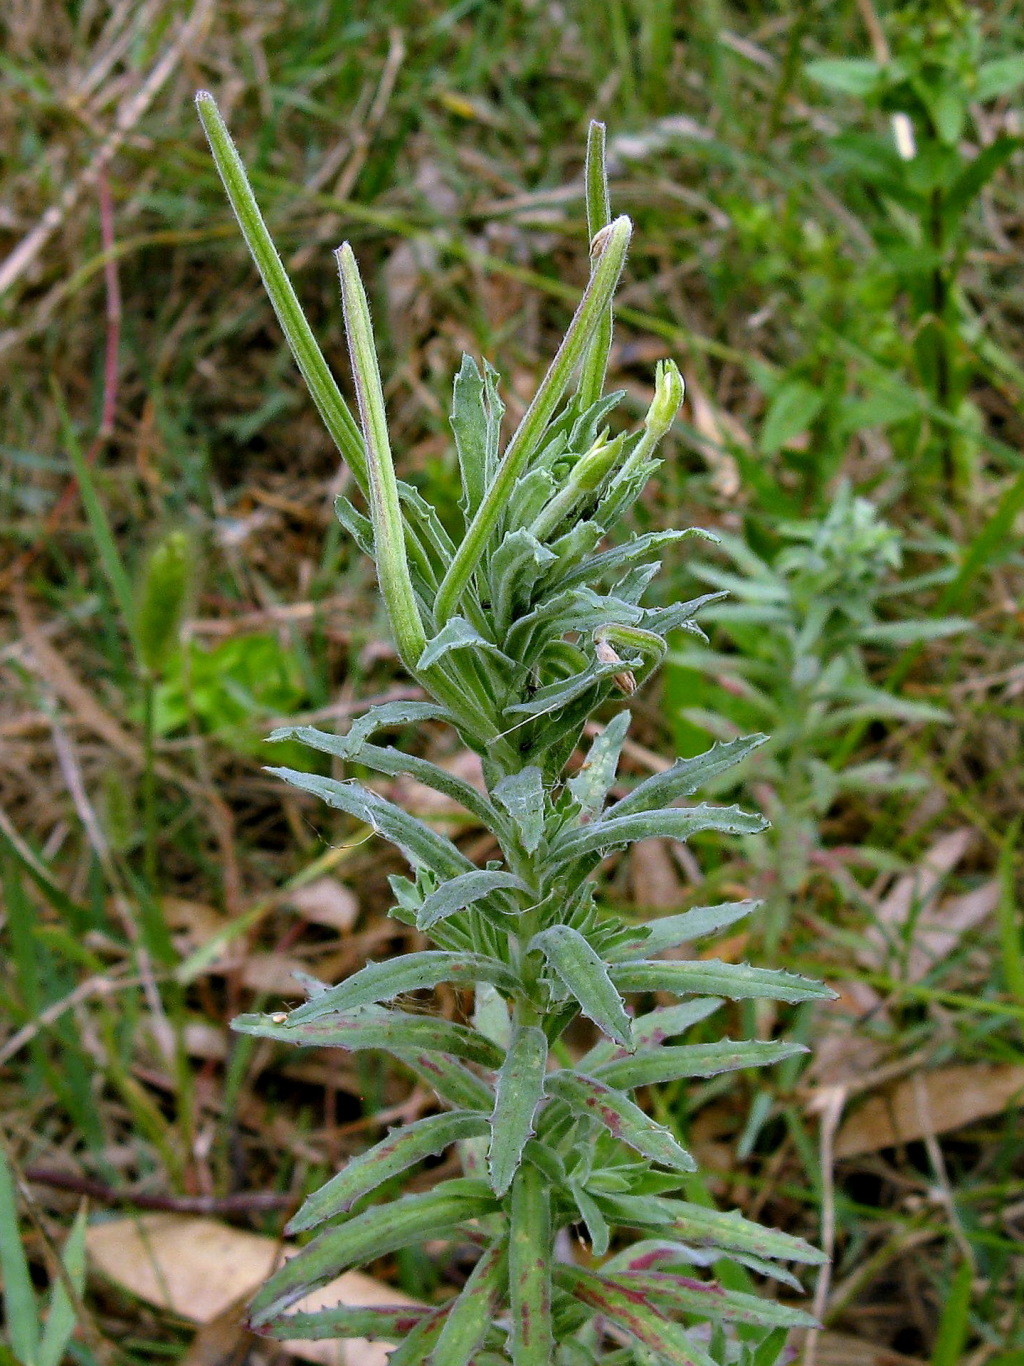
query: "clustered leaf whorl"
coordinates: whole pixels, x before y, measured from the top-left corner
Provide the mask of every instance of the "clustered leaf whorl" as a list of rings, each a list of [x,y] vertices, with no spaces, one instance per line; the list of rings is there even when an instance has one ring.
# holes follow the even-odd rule
[[[762,737],[737,740],[675,764],[608,805],[630,716],[621,710],[597,734],[581,767],[566,769],[592,714],[645,682],[664,654],[669,631],[701,632],[693,619],[707,597],[662,608],[642,603],[664,547],[692,533],[667,531],[609,540],[657,467],[655,451],[682,401],[682,380],[671,361],[658,366],[653,403],[641,430],[612,437],[604,424],[623,394],[601,395],[611,337],[610,308],[632,228],[625,217],[609,224],[601,126],[591,125],[586,192],[592,240],[590,280],[551,368],[503,453],[497,374],[465,357],[455,383],[452,421],[461,480],[462,534],[453,542],[434,509],[394,474],[366,301],[350,247],[338,252],[362,440],[299,311],[212,99],[201,95],[199,108],[227,188],[299,363],[367,501],[370,517],[339,498],[338,517],[376,565],[400,657],[430,700],[372,707],[343,737],[299,725],[274,732],[381,775],[407,774],[459,803],[492,835],[501,857],[477,868],[456,844],[364,785],[281,768],[270,771],[367,824],[402,850],[413,876],[392,878],[395,918],[419,928],[437,947],[366,967],[334,987],[307,979],[308,1002],[286,1014],[241,1016],[236,1030],[295,1044],[387,1051],[428,1084],[446,1109],[391,1133],[308,1197],[289,1230],[322,1230],[260,1290],[250,1310],[253,1327],[275,1338],[360,1336],[400,1342],[391,1365],[566,1366],[594,1362],[773,1360],[789,1327],[811,1324],[804,1313],[693,1275],[720,1258],[796,1285],[780,1262],[820,1263],[821,1255],[804,1241],[677,1196],[696,1163],[669,1129],[653,1121],[629,1094],[650,1084],[772,1064],[803,1050],[788,1042],[671,1043],[730,999],[810,1000],[830,994],[815,982],[782,972],[706,959],[664,961],[659,955],[730,925],[754,909],[750,902],[699,908],[643,926],[627,926],[598,907],[593,873],[608,852],[653,835],[683,840],[701,831],[758,832],[764,820],[735,808],[678,804],[758,745]],[[439,1236],[477,1245],[481,1255],[460,1295],[441,1307],[295,1310],[300,1299],[347,1268]],[[487,792],[379,740],[381,732],[425,720],[448,722],[481,758]],[[382,1184],[457,1142],[466,1175],[382,1205],[366,1202]],[[476,992],[472,1025],[383,1004],[445,981]],[[604,1037],[576,1061],[561,1036],[582,1013]],[[562,1229],[584,1230],[590,1246],[583,1266],[554,1251]],[[636,1015],[624,998],[659,992],[685,1000]],[[726,1324],[777,1330],[758,1354]]]

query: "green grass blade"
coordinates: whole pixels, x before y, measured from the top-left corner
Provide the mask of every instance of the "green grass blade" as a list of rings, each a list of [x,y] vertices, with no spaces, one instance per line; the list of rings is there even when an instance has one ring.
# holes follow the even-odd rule
[[[965,1261],[958,1268],[947,1295],[937,1331],[935,1345],[931,1358],[931,1366],[957,1366],[962,1360],[969,1327],[969,1315],[973,1276],[971,1264]]]
[[[20,1234],[15,1186],[11,1171],[4,1156],[0,1152],[0,1269],[3,1279],[3,1303],[7,1334],[11,1347],[23,1366],[37,1366],[40,1334],[38,1307]]]

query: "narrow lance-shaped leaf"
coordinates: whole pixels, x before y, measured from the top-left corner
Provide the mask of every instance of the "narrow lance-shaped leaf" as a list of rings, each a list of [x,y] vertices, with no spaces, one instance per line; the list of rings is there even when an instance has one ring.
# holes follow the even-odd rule
[[[700,806],[638,813],[617,818],[606,817],[565,833],[558,840],[552,852],[554,861],[563,862],[588,854],[600,852],[639,840],[654,837],[671,838],[684,841],[701,832],[712,830],[728,834],[753,834],[764,830],[768,823],[763,817],[743,811],[737,807]]]
[[[390,746],[379,746],[363,741],[350,743],[351,734],[341,737],[306,725],[278,727],[269,736],[268,741],[295,739],[321,752],[328,753],[390,776],[405,774],[460,804],[487,827],[499,823],[498,815],[488,800],[469,783],[428,760],[402,752]]]
[[[579,1004],[583,1013],[623,1047],[632,1048],[632,1038],[629,1016],[602,960],[586,939],[578,931],[567,925],[554,925],[535,936],[529,947],[542,952],[551,968]]]
[[[484,1251],[455,1302],[450,1306],[444,1327],[425,1366],[469,1366],[491,1327],[494,1309],[506,1272],[506,1239],[500,1238]]]
[[[730,999],[766,999],[797,1003],[810,1000],[835,998],[836,993],[823,984],[797,974],[714,960],[661,961],[655,960],[613,965],[610,976],[620,991],[664,991],[679,995],[695,994],[724,996]]]
[[[757,1224],[734,1211],[724,1212],[687,1202],[673,1201],[675,1212],[671,1225],[672,1231],[689,1243],[715,1250],[735,1251],[774,1260],[794,1261],[810,1265],[820,1265],[828,1260],[826,1254],[800,1238]]]
[[[791,1042],[726,1040],[714,1043],[659,1047],[635,1056],[599,1063],[592,1068],[594,1075],[611,1086],[627,1089],[667,1082],[689,1077],[710,1077],[729,1071],[772,1065],[807,1051],[803,1045]]]
[[[468,1109],[489,1114],[493,1106],[494,1090],[467,1068],[450,1056],[420,1052],[394,1050],[394,1055],[444,1102],[461,1109]]]
[[[723,1003],[719,998],[700,998],[660,1008],[632,1021],[633,1040],[638,1053],[661,1045],[669,1038],[682,1034],[694,1024],[699,1023],[720,1008]],[[627,1052],[608,1040],[600,1040],[579,1062],[576,1069],[589,1075],[601,1064],[628,1056]]]
[[[749,915],[761,905],[760,901],[749,900],[706,907],[696,907],[688,911],[647,922],[642,928],[647,933],[620,945],[615,945],[608,956],[615,960],[641,956],[645,958],[721,931]]]
[[[40,1342],[36,1366],[61,1366],[77,1321],[77,1310],[63,1278],[58,1276],[53,1281],[46,1321]],[[80,1300],[84,1291],[86,1264],[86,1235],[87,1227],[86,1210],[84,1204],[79,1210],[61,1253],[61,1260],[72,1288]]]
[[[632,1336],[667,1362],[688,1366],[714,1366],[714,1361],[682,1326],[662,1316],[643,1293],[624,1288],[614,1281],[574,1268],[559,1266],[557,1279],[581,1301],[628,1332]]]
[[[630,712],[625,710],[618,713],[594,739],[586,759],[579,771],[568,782],[567,786],[580,808],[581,819],[590,820],[601,812],[608,792],[614,781],[622,748],[631,720]]]
[[[414,867],[425,866],[441,877],[453,877],[475,866],[452,843],[394,804],[352,781],[341,782],[318,775],[285,768],[269,767],[267,772],[319,797],[331,806],[344,811],[367,824],[398,847]]]
[[[638,785],[630,794],[609,808],[606,819],[612,819],[640,812],[658,810],[670,805],[679,798],[691,795],[711,780],[740,762],[766,742],[768,736],[755,735],[713,745],[709,750],[692,758],[678,760],[665,772],[654,775]]]
[[[279,1340],[315,1340],[359,1338],[392,1342],[413,1332],[425,1320],[432,1321],[439,1311],[413,1305],[377,1306],[352,1306],[341,1304],[321,1310],[283,1314],[260,1324],[260,1335]]]
[[[424,931],[439,921],[461,910],[495,891],[526,891],[525,884],[513,874],[497,870],[475,870],[445,882],[437,889],[426,897],[417,915],[417,928]]]
[[[487,1115],[463,1111],[453,1111],[426,1117],[396,1131],[366,1151],[351,1159],[341,1171],[318,1190],[309,1196],[287,1225],[285,1232],[289,1235],[305,1231],[350,1209],[353,1203],[395,1176],[429,1156],[440,1153],[459,1140],[482,1135],[488,1132]]]
[[[576,1072],[561,1071],[551,1074],[547,1080],[547,1091],[568,1103],[575,1111],[592,1115],[616,1138],[653,1161],[680,1171],[693,1171],[697,1168],[692,1156],[681,1147],[669,1129],[655,1122],[621,1092],[601,1080]]]
[[[615,1284],[626,1290],[636,1291],[671,1313],[695,1314],[707,1318],[764,1327],[809,1328],[819,1326],[815,1317],[800,1310],[749,1294],[728,1290],[715,1283],[662,1272],[619,1272],[613,1279]]]
[[[519,772],[505,776],[493,788],[492,796],[500,802],[514,822],[523,845],[528,853],[536,851],[542,838],[544,826],[544,795],[543,778],[540,768],[530,765]]]
[[[523,1163],[513,1181],[509,1215],[509,1235],[508,1256],[511,1329],[508,1342],[513,1366],[551,1366],[554,1348],[551,1319],[551,1226],[550,1193],[544,1178],[532,1163]]]
[[[348,1267],[371,1260],[426,1237],[444,1236],[465,1220],[480,1217],[496,1210],[494,1199],[485,1185],[478,1181],[457,1180],[444,1183],[425,1194],[407,1196],[384,1205],[373,1206],[339,1226],[324,1231],[283,1265],[259,1291],[250,1308],[250,1323],[257,1329],[314,1289],[326,1283]]]
[[[512,970],[494,959],[477,954],[428,950],[377,963],[370,963],[354,975],[291,1012],[287,1020],[290,1027],[333,1013],[351,1011],[357,1007],[391,999],[405,992],[432,988],[445,980],[468,986],[485,980],[509,994],[518,989],[518,980]]]
[[[533,1131],[534,1115],[544,1093],[544,1082],[547,1057],[547,1041],[543,1030],[533,1026],[517,1026],[497,1079],[495,1104],[490,1123],[491,1135],[488,1151],[488,1166],[491,1186],[499,1197],[506,1193],[519,1166],[523,1150]]]
[[[347,1012],[334,1011],[313,1020],[291,1024],[292,1016],[268,1015],[241,1015],[232,1022],[232,1030],[302,1046],[336,1047],[351,1051],[381,1049],[392,1053],[418,1050],[447,1053],[486,1067],[497,1067],[501,1061],[500,1049],[476,1031],[434,1015],[416,1015],[399,1011],[388,1011],[375,1006],[363,1006]]]

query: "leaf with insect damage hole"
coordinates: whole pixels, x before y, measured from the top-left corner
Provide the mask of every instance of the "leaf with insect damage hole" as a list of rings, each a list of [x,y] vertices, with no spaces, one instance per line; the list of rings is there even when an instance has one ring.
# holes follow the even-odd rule
[[[707,751],[691,758],[677,760],[670,768],[643,781],[625,797],[611,807],[606,814],[606,819],[615,819],[640,812],[662,810],[679,798],[689,796],[712,779],[739,763],[767,741],[767,736],[759,734],[715,744]]]
[[[490,1245],[481,1255],[458,1297],[450,1305],[443,1329],[425,1366],[467,1366],[477,1358],[477,1353],[492,1326],[492,1322],[506,1279],[506,1244],[503,1236]]]
[[[580,808],[580,818],[587,821],[601,813],[609,790],[614,782],[621,752],[631,721],[631,713],[626,709],[616,715],[593,740],[585,762],[577,773],[568,782],[567,787]]]
[[[496,1083],[496,1099],[490,1122],[491,1134],[488,1150],[488,1169],[492,1188],[499,1197],[506,1193],[519,1166],[525,1145],[534,1132],[533,1119],[543,1095],[548,1048],[544,1031],[534,1026],[516,1026]]]
[[[623,1288],[610,1279],[577,1269],[561,1265],[555,1269],[557,1282],[589,1307],[624,1330],[632,1337],[668,1362],[689,1366],[714,1366],[713,1360],[685,1328],[660,1314],[646,1296],[639,1292]]]
[[[393,803],[353,781],[343,782],[291,769],[270,767],[266,771],[285,780],[294,786],[318,796],[332,807],[342,810],[368,825],[398,847],[413,867],[427,867],[440,878],[453,877],[475,866],[449,841]]]
[[[651,837],[669,838],[684,841],[701,832],[714,831],[729,834],[755,834],[767,828],[768,822],[759,815],[746,812],[737,807],[720,807],[703,804],[689,808],[671,808],[667,810],[636,813],[615,818],[606,815],[599,820],[564,832],[555,842],[552,851],[552,862],[563,863],[586,854],[603,853],[613,848]]]
[[[716,960],[652,961],[645,960],[611,966],[611,978],[622,992],[663,991],[677,995],[719,995],[731,999],[768,999],[793,1003],[821,999],[835,999],[836,993],[823,984],[797,974]]]
[[[479,981],[487,981],[509,995],[518,990],[518,979],[512,970],[495,959],[478,954],[427,950],[376,963],[372,962],[349,978],[319,995],[290,1013],[288,1023],[293,1026],[333,1013],[350,1011],[360,1006],[369,1005],[412,991],[431,988],[446,980],[461,985],[474,985]]]
[[[440,1153],[459,1140],[484,1135],[488,1130],[487,1115],[465,1111],[454,1111],[429,1116],[396,1130],[368,1150],[349,1160],[346,1166],[322,1187],[308,1197],[286,1227],[285,1232],[289,1235],[305,1231],[350,1209],[353,1203],[395,1176],[430,1156]]]
[[[605,1127],[612,1136],[655,1162],[679,1171],[690,1172],[696,1170],[696,1163],[690,1154],[680,1146],[669,1129],[656,1123],[620,1091],[599,1079],[576,1072],[561,1071],[553,1073],[547,1078],[546,1087],[548,1093],[566,1102],[574,1112],[589,1114]]]
[[[603,961],[583,935],[568,925],[555,925],[537,934],[530,943],[529,948],[543,953],[551,969],[578,1003],[583,1013],[616,1042],[628,1049],[633,1047],[630,1020],[621,997],[612,982]]]
[[[606,1278],[623,1289],[637,1291],[665,1311],[674,1315],[693,1314],[707,1318],[762,1327],[811,1328],[820,1326],[813,1316],[803,1311],[757,1296],[726,1289],[716,1283],[664,1272],[623,1271]]]
[[[449,1237],[462,1222],[495,1212],[498,1205],[484,1182],[462,1179],[442,1183],[427,1193],[408,1196],[366,1210],[338,1226],[329,1228],[306,1245],[267,1281],[250,1305],[250,1324],[256,1329],[287,1310],[296,1301],[357,1263],[365,1263],[427,1237]]]
[[[717,1043],[657,1047],[633,1056],[598,1064],[593,1070],[595,1076],[611,1086],[628,1089],[691,1077],[710,1077],[726,1072],[751,1067],[770,1066],[807,1051],[805,1046],[791,1042],[725,1040]]]
[[[235,1018],[231,1026],[234,1031],[303,1046],[336,1047],[351,1051],[378,1049],[393,1053],[418,1051],[446,1053],[491,1069],[501,1065],[501,1050],[478,1032],[436,1016],[393,1011],[370,1005],[343,1012],[335,1011],[312,1020],[292,1024],[293,1015],[243,1015]]]
[[[694,908],[689,911],[647,922],[640,928],[642,932],[633,940],[614,945],[606,957],[618,962],[633,957],[647,957],[704,937],[728,927],[749,915],[763,903],[756,900],[748,900],[740,902],[724,903],[715,906]]]
[[[527,891],[526,887],[522,880],[510,873],[497,870],[474,870],[447,881],[425,898],[417,913],[416,922],[418,930],[425,931],[437,922],[463,909],[495,891]],[[508,909],[504,904],[499,909]]]
[[[554,1349],[551,1318],[551,1224],[550,1191],[544,1178],[532,1163],[523,1163],[514,1177],[509,1205],[508,1272],[511,1323],[509,1341],[511,1359],[515,1366],[550,1366]]]
[[[525,850],[531,854],[538,848],[543,834],[545,796],[541,769],[531,764],[517,773],[504,776],[494,787],[491,794],[505,809],[514,822]]]
[[[454,433],[460,468],[462,491],[460,506],[467,519],[471,519],[482,501],[497,465],[500,428],[504,407],[498,393],[497,374],[485,360],[483,377],[473,358],[464,353],[460,369],[454,381],[452,410],[450,424]]]

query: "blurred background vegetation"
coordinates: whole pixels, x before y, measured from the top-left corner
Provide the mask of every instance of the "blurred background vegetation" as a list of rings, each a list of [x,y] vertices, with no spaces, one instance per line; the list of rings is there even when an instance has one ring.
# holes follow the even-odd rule
[[[324,350],[347,384],[332,247],[352,240],[370,286],[399,470],[447,515],[455,497],[449,395],[463,350],[499,368],[511,422],[519,416],[587,277],[581,158],[590,117],[608,124],[614,209],[636,219],[609,379],[643,413],[657,357],[673,355],[687,378],[687,403],[637,524],[714,528],[723,545],[674,551],[654,589],[666,598],[727,588],[732,596],[706,613],[710,650],[683,634],[658,683],[638,699],[627,769],[638,778],[722,736],[767,729],[773,740],[723,796],[761,806],[775,823],[758,841],[648,842],[607,867],[606,902],[624,915],[759,894],[767,910],[725,953],[824,976],[842,991],[836,1007],[801,1008],[791,1020],[735,1006],[733,1030],[794,1029],[814,1047],[810,1060],[763,1078],[663,1089],[649,1102],[699,1156],[716,1202],[828,1244],[835,1262],[814,1297],[827,1329],[805,1354],[832,1363],[1024,1362],[1024,1164],[1020,880],[1024,319],[1024,59],[1016,4],[766,0],[506,0],[192,0],[9,0],[0,19],[0,367],[3,373],[0,757],[2,1236],[7,1361],[33,1366],[148,1359],[237,1360],[251,1347],[235,1303],[265,1265],[202,1305],[175,1278],[216,1244],[205,1279],[269,1246],[302,1194],[396,1118],[424,1113],[428,1094],[384,1062],[287,1055],[227,1031],[234,1012],[297,997],[293,969],[333,979],[413,943],[415,934],[387,917],[390,856],[363,830],[263,776],[261,762],[312,762],[261,740],[288,719],[343,727],[370,699],[411,695],[388,641],[373,582],[331,511],[348,480],[301,384],[227,208],[191,104],[197,87],[215,91]],[[381,1262],[377,1277],[417,1297],[450,1296],[472,1264],[464,1248]],[[399,795],[488,857],[471,823],[406,782]],[[395,737],[473,775],[442,734]]]

